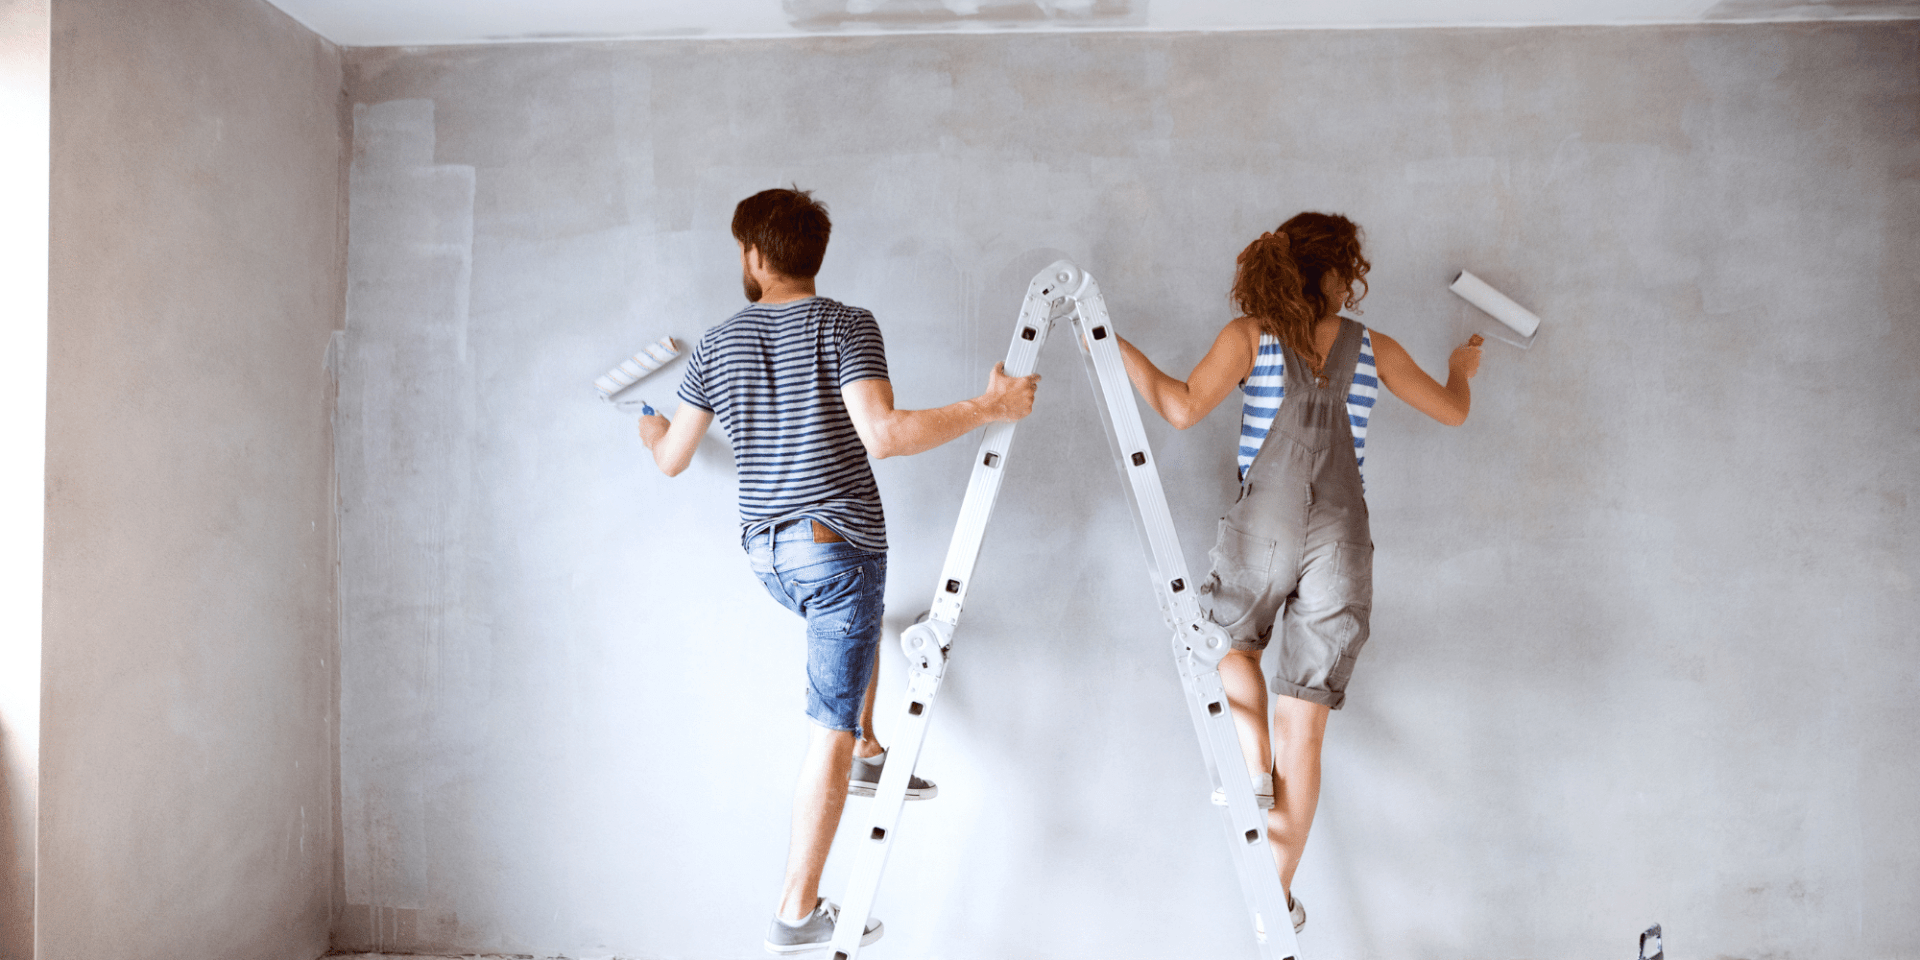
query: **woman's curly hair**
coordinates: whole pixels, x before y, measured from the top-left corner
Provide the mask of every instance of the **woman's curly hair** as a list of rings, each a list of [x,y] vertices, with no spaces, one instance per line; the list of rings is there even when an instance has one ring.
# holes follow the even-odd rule
[[[1316,321],[1344,307],[1355,309],[1366,294],[1370,264],[1362,250],[1363,238],[1359,227],[1342,215],[1302,212],[1249,244],[1239,255],[1230,299],[1242,314],[1257,319],[1263,331],[1272,334],[1316,368],[1324,361],[1312,344]],[[1321,287],[1322,278],[1330,271],[1349,282],[1359,281],[1361,292],[1338,304],[1328,304]]]

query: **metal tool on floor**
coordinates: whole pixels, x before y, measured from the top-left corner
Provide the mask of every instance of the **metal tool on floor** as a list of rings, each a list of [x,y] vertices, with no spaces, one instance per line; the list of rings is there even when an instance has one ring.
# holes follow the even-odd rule
[[[1266,836],[1266,813],[1258,805],[1217,667],[1231,646],[1226,632],[1202,616],[1099,286],[1082,269],[1063,259],[1041,271],[1030,283],[1003,369],[1012,377],[1032,374],[1041,348],[1056,321],[1071,320],[1123,483],[1148,564],[1148,572],[1165,621],[1173,632],[1172,651],[1213,790],[1224,791],[1223,821],[1262,960],[1297,960],[1299,953],[1284,893]],[[833,960],[854,960],[898,824],[909,779],[915,770],[990,515],[997,497],[1016,424],[998,423],[986,427],[928,617],[903,632],[901,643],[910,667],[905,709],[870,811],[870,823],[861,838],[831,949]]]
[[[1660,924],[1656,923],[1639,936],[1639,949],[1637,955],[1637,960],[1664,960],[1663,938]]]

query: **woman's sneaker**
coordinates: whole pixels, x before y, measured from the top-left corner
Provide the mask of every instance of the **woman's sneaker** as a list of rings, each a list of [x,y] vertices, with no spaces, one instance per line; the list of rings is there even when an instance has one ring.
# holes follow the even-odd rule
[[[884,751],[871,758],[854,757],[849,777],[848,795],[858,797],[871,797],[875,796],[888,751]],[[909,785],[904,797],[909,801],[930,799],[937,795],[937,785],[916,776],[910,776]]]
[[[767,951],[780,955],[796,954],[828,947],[832,942],[839,913],[839,906],[820,897],[813,912],[798,925],[789,924],[777,915],[772,919],[764,946]],[[884,931],[880,920],[870,918],[859,943],[864,947],[878,940]]]
[[[1271,809],[1274,805],[1274,779],[1271,773],[1253,775],[1253,787],[1257,806],[1261,809]],[[1213,805],[1226,806],[1224,788],[1216,788],[1211,795]]]

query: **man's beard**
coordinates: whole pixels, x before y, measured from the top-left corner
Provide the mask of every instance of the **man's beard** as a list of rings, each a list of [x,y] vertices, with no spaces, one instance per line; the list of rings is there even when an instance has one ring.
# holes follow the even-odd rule
[[[763,294],[763,287],[753,278],[751,274],[743,270],[742,277],[743,289],[747,299],[751,302],[757,303]]]

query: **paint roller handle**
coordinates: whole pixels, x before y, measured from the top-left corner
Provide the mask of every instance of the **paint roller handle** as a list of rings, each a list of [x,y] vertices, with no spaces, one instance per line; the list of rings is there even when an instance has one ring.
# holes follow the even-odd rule
[[[1449,360],[1449,369],[1450,377],[1463,377],[1469,380],[1476,375],[1483,355],[1482,345],[1485,339],[1476,333],[1464,344],[1456,348],[1452,353]]]

